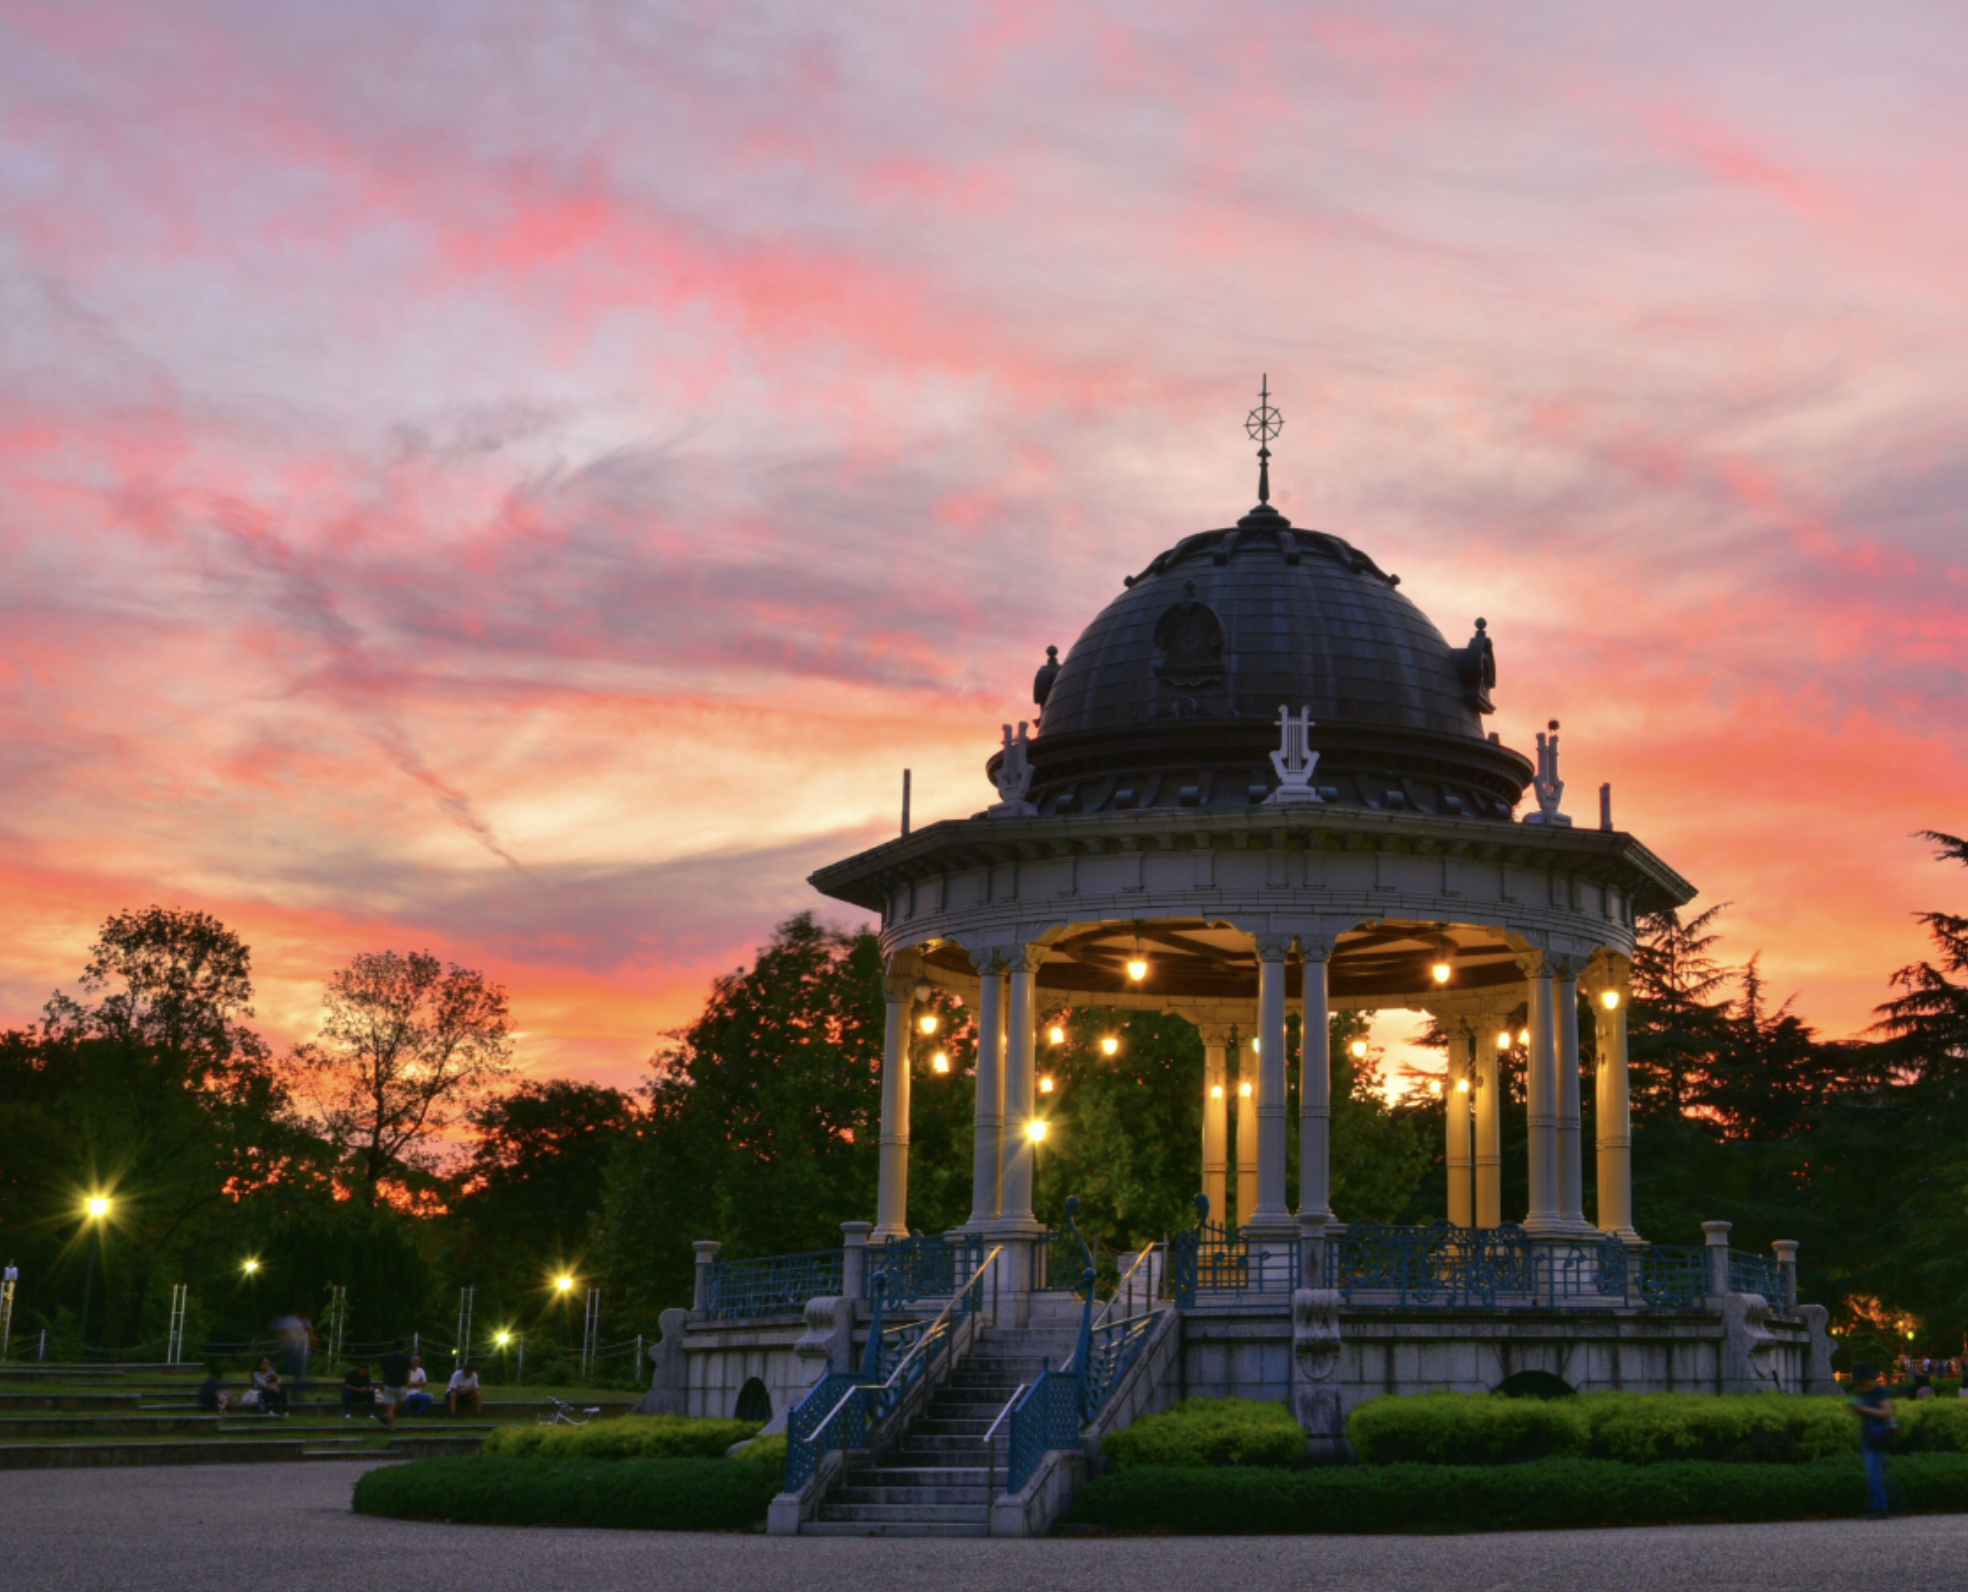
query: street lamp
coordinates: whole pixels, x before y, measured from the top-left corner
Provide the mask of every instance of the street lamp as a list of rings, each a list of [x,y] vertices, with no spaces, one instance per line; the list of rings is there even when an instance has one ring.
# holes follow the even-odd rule
[[[574,1279],[571,1275],[562,1273],[554,1278],[554,1286],[557,1292],[563,1295],[570,1293],[574,1286]]]
[[[80,1319],[78,1341],[85,1353],[91,1303],[93,1276],[100,1263],[101,1229],[112,1208],[112,1201],[107,1195],[96,1193],[87,1197],[84,1204],[84,1213],[90,1236],[89,1254],[85,1267],[84,1289]]]

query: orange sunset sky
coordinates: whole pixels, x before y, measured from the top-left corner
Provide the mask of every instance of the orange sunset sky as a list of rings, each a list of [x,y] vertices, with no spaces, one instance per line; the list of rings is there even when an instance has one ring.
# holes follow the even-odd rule
[[[1568,809],[1588,822],[1609,779],[1618,819],[1728,909],[1725,946],[1829,1035],[1856,1032],[1922,941],[1915,910],[1965,904],[1916,831],[1963,831],[1968,621],[1968,11],[1949,5],[1208,4],[1114,5],[108,4],[19,0],[0,11],[0,1027],[31,1021],[111,911],[154,902],[213,911],[253,945],[261,1026],[277,1044],[311,1033],[325,975],[359,949],[428,947],[507,983],[528,1071],[634,1084],[652,1047],[788,913],[819,904],[804,875],[894,831],[901,768],[914,768],[918,822],[980,810],[999,723],[1029,714],[1030,675],[1160,549],[1249,508],[1255,476],[1241,422],[1264,372],[1287,419],[1272,477],[1284,513],[1366,549],[1456,644],[1483,614],[1499,651],[1498,730],[1521,750],[1549,716],[1563,720]]]

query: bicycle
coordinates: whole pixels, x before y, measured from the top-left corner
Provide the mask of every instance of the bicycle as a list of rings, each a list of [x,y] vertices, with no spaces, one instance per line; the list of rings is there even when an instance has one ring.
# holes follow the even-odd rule
[[[575,1426],[584,1425],[600,1414],[600,1406],[582,1407],[577,1414],[576,1407],[549,1395],[546,1402],[551,1406],[550,1412],[539,1414],[538,1424],[551,1425],[565,1424]]]

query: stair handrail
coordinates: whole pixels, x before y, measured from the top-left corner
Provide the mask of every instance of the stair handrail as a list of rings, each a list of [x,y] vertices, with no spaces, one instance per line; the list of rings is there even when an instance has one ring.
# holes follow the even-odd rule
[[[963,1286],[954,1293],[949,1301],[900,1362],[879,1390],[884,1399],[893,1392],[905,1371],[914,1361],[943,1336],[940,1331],[946,1320],[964,1303],[965,1297],[975,1289],[1004,1250],[1001,1244],[993,1247]],[[973,1312],[977,1305],[973,1304],[969,1307]]]
[[[1133,1262],[1117,1281],[1114,1289],[1094,1326],[1096,1330],[1107,1325],[1114,1308],[1120,1302],[1135,1274],[1161,1244],[1151,1241],[1137,1254]]]
[[[1029,1390],[1029,1384],[1020,1383],[983,1436],[982,1441],[986,1448],[987,1470],[986,1488],[987,1498],[995,1499],[996,1455],[995,1442],[998,1431],[1012,1416],[1017,1405]],[[987,1535],[989,1531],[989,1522],[987,1517]]]

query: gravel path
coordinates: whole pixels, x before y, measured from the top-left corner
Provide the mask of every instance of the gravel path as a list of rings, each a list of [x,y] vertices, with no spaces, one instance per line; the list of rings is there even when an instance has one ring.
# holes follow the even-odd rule
[[[1071,1539],[1030,1542],[810,1539],[449,1526],[366,1520],[348,1512],[350,1489],[363,1463],[11,1472],[0,1478],[0,1592],[619,1592],[859,1592],[912,1580],[922,1592],[1245,1592],[1453,1588],[1457,1592],[1673,1592],[1692,1587],[1708,1592],[1960,1592],[1968,1583],[1968,1516],[1918,1517],[1878,1524],[1857,1522],[1401,1538]]]

